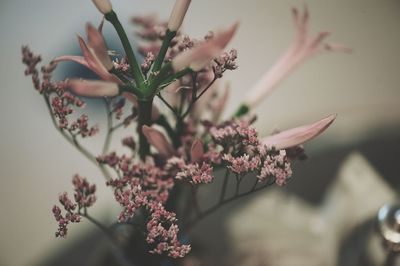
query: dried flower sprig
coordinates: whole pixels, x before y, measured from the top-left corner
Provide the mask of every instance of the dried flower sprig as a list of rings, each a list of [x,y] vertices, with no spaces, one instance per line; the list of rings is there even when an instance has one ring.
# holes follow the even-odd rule
[[[109,0],[92,0],[96,7],[114,27],[124,48],[125,55],[112,57],[101,31],[102,25],[97,29],[89,23],[86,27],[87,41],[78,35],[78,40],[83,56],[70,55],[57,57],[39,71],[40,56],[36,56],[26,47],[22,48],[23,62],[27,67],[25,74],[31,75],[34,88],[43,95],[53,123],[63,136],[93,163],[99,167],[121,208],[117,223],[130,225],[141,233],[131,235],[152,254],[158,254],[160,264],[166,257],[183,258],[191,249],[191,245],[184,240],[190,229],[200,221],[226,204],[272,185],[284,186],[292,176],[291,164],[293,160],[306,158],[302,144],[316,137],[328,128],[337,116],[332,115],[311,124],[276,133],[261,139],[252,124],[256,118],[248,114],[277,84],[302,62],[321,51],[349,51],[345,46],[321,44],[328,34],[323,32],[311,38],[306,31],[309,18],[307,7],[301,17],[296,9],[292,10],[297,33],[294,42],[278,62],[250,92],[236,113],[228,120],[220,121],[220,117],[229,96],[229,86],[225,87],[225,91],[219,90],[219,81],[226,71],[237,69],[237,50],[224,51],[237,31],[238,22],[221,31],[210,32],[200,41],[183,34],[180,29],[191,0],[177,0],[168,22],[159,21],[153,16],[137,16],[132,21],[139,28],[136,34],[141,39],[137,48],[144,58],[142,62],[138,61],[125,32]],[[74,192],[74,201],[65,193],[60,195],[59,200],[65,212],[55,205],[52,211],[58,224],[57,237],[66,237],[68,224],[80,222],[82,217],[92,222],[102,230],[113,243],[115,257],[121,265],[129,265],[129,259],[118,248],[113,229],[102,224],[88,214],[87,209],[96,201],[95,186],[88,183],[86,179],[77,175],[73,178]],[[83,138],[93,136],[101,129],[89,125],[88,114],[76,114],[76,110],[84,108],[85,103],[81,96],[102,98],[106,111],[106,133],[100,154],[93,154],[80,143]],[[76,80],[52,81],[52,73],[62,61],[72,61],[87,67],[96,74],[100,80]],[[219,178],[214,172],[223,168],[225,173],[217,200],[213,206],[206,208],[198,201],[197,192],[203,185],[209,185]],[[111,149],[113,132],[123,128],[129,131],[121,142],[130,152],[122,155]],[[247,190],[241,186],[242,182],[253,177],[254,185]],[[227,194],[229,182],[235,182],[234,193]],[[156,106],[154,98],[160,99],[161,105]],[[130,130],[130,124],[136,124],[135,130]],[[141,257],[145,265],[147,257]]]

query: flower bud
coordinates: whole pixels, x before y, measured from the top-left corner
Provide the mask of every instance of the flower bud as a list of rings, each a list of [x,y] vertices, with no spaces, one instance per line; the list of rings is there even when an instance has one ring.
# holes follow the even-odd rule
[[[97,81],[79,80],[74,79],[68,81],[68,86],[72,91],[78,95],[88,97],[97,97],[114,96],[118,95],[119,92],[119,88],[117,84],[112,82]]]
[[[171,31],[177,31],[180,27],[190,4],[191,0],[176,0],[175,4],[171,13],[170,18],[168,24],[168,29]]]
[[[263,144],[270,147],[275,147],[277,150],[284,149],[300,145],[316,137],[326,130],[333,122],[336,118],[337,114],[333,114],[316,122],[311,124],[305,125],[287,130],[281,132],[267,137],[262,140]]]
[[[106,14],[111,12],[112,10],[112,6],[110,0],[92,0],[92,1],[96,7],[102,14]]]

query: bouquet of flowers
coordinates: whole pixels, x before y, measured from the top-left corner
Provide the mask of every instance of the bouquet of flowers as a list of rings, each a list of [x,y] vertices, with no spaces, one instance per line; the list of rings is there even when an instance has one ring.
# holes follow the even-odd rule
[[[169,265],[179,264],[192,248],[186,236],[198,222],[228,203],[272,185],[284,186],[292,175],[291,164],[293,160],[305,158],[303,143],[321,134],[334,120],[337,115],[330,115],[316,122],[260,138],[252,125],[257,118],[250,111],[263,99],[295,68],[310,57],[325,51],[350,51],[345,46],[324,43],[327,32],[310,35],[307,30],[308,16],[307,6],[301,14],[295,7],[292,11],[295,28],[295,39],[286,52],[247,94],[235,113],[225,120],[220,119],[228,98],[229,87],[219,88],[218,80],[222,78],[225,72],[237,69],[237,50],[224,51],[237,31],[238,23],[219,31],[210,32],[201,40],[192,39],[179,30],[191,0],[176,0],[168,22],[159,21],[155,16],[135,16],[132,21],[140,28],[136,36],[141,39],[136,51],[133,50],[126,34],[109,0],[93,0],[94,5],[105,16],[99,26],[87,25],[87,40],[78,35],[82,56],[70,55],[57,57],[39,70],[38,65],[42,57],[33,54],[26,46],[22,47],[23,63],[27,66],[25,74],[31,75],[34,87],[43,97],[53,122],[59,133],[91,162],[98,166],[121,209],[116,223],[110,226],[104,225],[90,215],[88,210],[96,201],[96,186],[80,175],[75,175],[72,180],[74,191],[73,199],[66,192],[59,195],[59,205],[54,205],[52,211],[58,226],[56,237],[66,237],[69,225],[87,219],[99,227],[111,241],[115,261],[122,265],[160,265],[168,261]],[[79,114],[79,110],[85,107],[85,97],[96,97],[104,101],[106,112],[105,137],[101,154],[93,154],[82,143],[84,139],[95,136],[100,127],[92,125],[87,114]],[[64,61],[72,61],[87,67],[98,76],[99,80],[68,79],[60,81],[52,81],[52,75],[58,64]],[[198,202],[197,191],[203,186],[212,184],[216,178],[223,179],[214,206],[205,208]],[[109,50],[101,32],[105,20],[114,26],[126,54],[120,55]],[[113,133],[122,129],[126,137],[122,139],[122,145],[127,148],[125,154],[119,154],[110,147]],[[130,244],[121,245],[115,229],[118,225],[132,227]],[[251,188],[240,187],[244,179],[253,179]],[[227,188],[229,183],[234,183],[235,190],[230,194]],[[223,172],[222,176],[214,175],[216,171]]]

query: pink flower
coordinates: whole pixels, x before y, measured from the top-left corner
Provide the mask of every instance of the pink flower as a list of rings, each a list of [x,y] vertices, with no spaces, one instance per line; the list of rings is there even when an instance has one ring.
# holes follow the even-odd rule
[[[191,2],[191,0],[176,0],[175,4],[172,11],[168,24],[168,29],[173,32],[173,31],[177,31],[180,27],[182,23],[189,6]]]
[[[227,29],[222,31],[217,34],[212,38],[191,49],[186,50],[175,57],[172,61],[172,66],[175,72],[183,69],[189,67],[194,71],[198,71],[205,67],[211,60],[220,54],[227,45],[234,35],[238,26],[237,22]]]
[[[262,140],[263,144],[269,147],[275,147],[277,150],[284,149],[299,145],[316,137],[326,130],[333,122],[337,115],[333,114],[314,123],[290,129],[267,137]]]
[[[334,45],[327,44],[323,45],[324,39],[331,34],[325,31],[320,32],[316,35],[309,35],[308,32],[307,26],[309,19],[309,15],[307,7],[306,5],[301,17],[297,9],[293,7],[292,14],[296,32],[294,40],[288,49],[272,67],[256,84],[247,95],[244,102],[248,107],[254,107],[262,100],[267,97],[278,84],[283,80],[297,67],[311,57],[323,51],[328,51],[351,52],[350,48],[341,45],[333,44]]]
[[[85,43],[82,37],[78,35],[78,39],[82,52],[83,56],[72,56],[74,55],[61,56],[54,59],[54,62],[67,61],[73,61],[85,66],[90,69],[98,75],[102,80],[114,82],[120,84],[122,83],[116,76],[107,72],[114,66],[108,54],[104,39],[100,32],[90,24],[88,24],[87,27],[88,43]]]

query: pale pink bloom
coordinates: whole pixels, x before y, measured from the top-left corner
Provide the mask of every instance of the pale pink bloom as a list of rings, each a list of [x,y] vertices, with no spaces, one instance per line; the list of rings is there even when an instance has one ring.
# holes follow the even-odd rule
[[[171,13],[168,24],[168,29],[173,32],[173,31],[177,31],[180,27],[182,23],[189,6],[191,2],[191,0],[176,0],[175,4]]]
[[[100,32],[91,25],[89,23],[87,26],[88,43],[85,42],[82,37],[78,35],[78,39],[80,47],[82,51],[83,56],[75,56],[69,55],[65,56],[61,56],[54,59],[55,62],[66,61],[73,61],[83,65],[90,69],[98,75],[101,79],[114,82],[120,84],[122,83],[116,76],[108,72],[113,66],[111,59],[109,57],[105,43],[105,42]]]
[[[112,5],[110,1],[111,0],[92,0],[92,1],[96,7],[102,14],[106,14],[112,11]]]
[[[167,158],[173,156],[175,153],[175,151],[171,144],[168,141],[164,135],[164,134],[157,130],[148,126],[144,125],[142,128],[142,131],[145,136],[150,144],[157,149],[158,152],[163,156]]]
[[[76,94],[81,96],[90,97],[102,97],[109,96],[109,97],[118,95],[119,91],[118,85],[117,84],[112,82],[96,81],[80,80],[74,79],[68,81],[68,87]]]
[[[199,139],[195,139],[191,147],[191,162],[194,163],[200,161],[203,157],[204,153],[203,142]]]
[[[316,35],[310,35],[308,32],[308,26],[309,16],[307,6],[305,6],[303,14],[301,16],[297,9],[293,7],[292,14],[295,27],[295,36],[294,40],[288,49],[263,77],[259,80],[246,96],[244,103],[250,107],[254,107],[270,94],[277,85],[283,80],[297,67],[311,57],[323,51],[351,52],[350,48],[340,45],[323,44],[324,39],[331,33],[327,32],[320,32]]]
[[[290,129],[267,137],[262,140],[263,144],[269,147],[275,147],[277,150],[284,149],[299,145],[316,137],[326,130],[333,122],[337,115],[333,114],[314,123]]]
[[[220,54],[227,45],[234,35],[238,26],[238,22],[233,25],[225,30],[219,32],[212,38],[206,41],[191,49],[186,50],[175,57],[172,61],[172,66],[174,71],[178,71],[188,67],[195,71],[198,71],[205,67],[211,60]]]

